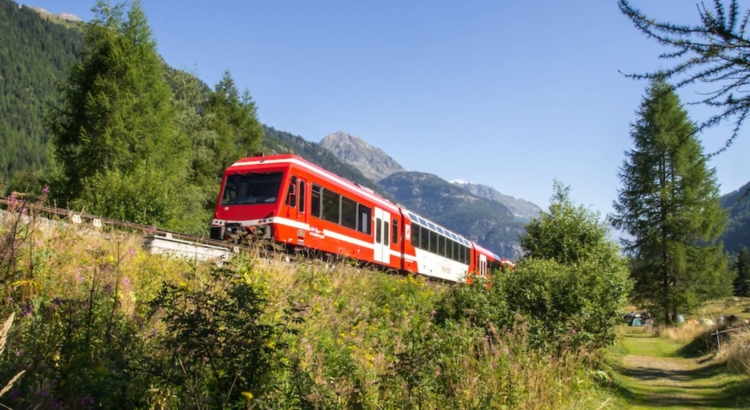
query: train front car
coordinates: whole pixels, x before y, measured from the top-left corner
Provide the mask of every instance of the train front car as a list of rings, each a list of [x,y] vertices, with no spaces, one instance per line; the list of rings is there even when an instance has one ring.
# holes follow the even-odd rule
[[[264,237],[292,248],[303,249],[357,259],[396,270],[402,270],[401,230],[402,220],[398,207],[368,189],[353,183],[294,155],[273,155],[275,156],[249,158],[238,161],[225,172],[219,199],[211,226],[211,238],[221,240],[232,239],[237,241],[247,238]]]
[[[210,230],[210,239],[223,240],[231,240],[237,243],[243,243],[261,238],[274,239],[273,225],[282,205],[284,195],[282,189],[289,185],[289,163],[284,161],[271,160],[267,157],[251,157],[236,162],[225,171],[220,192]]]

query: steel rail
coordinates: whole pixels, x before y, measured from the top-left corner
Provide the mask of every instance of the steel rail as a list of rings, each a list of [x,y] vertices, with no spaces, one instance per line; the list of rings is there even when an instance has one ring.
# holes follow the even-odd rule
[[[40,212],[44,214],[62,216],[70,220],[75,224],[82,224],[84,219],[95,225],[97,220],[103,229],[105,225],[125,230],[136,231],[140,231],[145,235],[162,235],[168,237],[189,241],[201,244],[226,248],[235,252],[239,250],[252,250],[248,246],[230,243],[226,242],[194,235],[187,234],[170,230],[160,229],[155,226],[146,225],[99,216],[83,212],[77,212],[69,209],[50,206],[31,202],[24,199],[13,199],[0,196],[0,204],[4,204],[9,207],[12,205],[16,206],[15,213],[26,209]]]

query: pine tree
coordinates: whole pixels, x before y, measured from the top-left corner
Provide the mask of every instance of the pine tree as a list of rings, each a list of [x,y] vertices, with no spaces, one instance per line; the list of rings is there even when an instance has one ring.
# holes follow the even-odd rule
[[[51,126],[53,135],[55,179],[57,183],[53,192],[59,201],[105,215],[150,224],[164,223],[178,216],[178,205],[175,196],[179,184],[184,178],[188,148],[183,134],[177,132],[171,90],[164,78],[163,64],[156,50],[146,18],[138,0],[134,1],[126,17],[122,5],[111,6],[107,1],[99,0],[95,9],[95,17],[85,28],[85,50],[82,62],[75,65],[67,83],[62,86],[63,105],[51,115]]]
[[[745,297],[750,296],[750,253],[744,246],[739,253],[734,267],[737,273],[737,275],[733,282],[734,294],[736,296],[743,296]]]
[[[742,11],[738,0],[713,0],[713,11],[703,3],[684,2],[691,7],[697,7],[699,24],[662,21],[646,15],[633,7],[628,0],[618,0],[619,8],[634,24],[637,29],[670,50],[661,54],[660,58],[677,61],[669,68],[655,72],[629,75],[629,77],[639,79],[654,79],[675,80],[677,88],[702,83],[714,88],[709,92],[701,93],[702,97],[698,102],[719,111],[699,125],[700,129],[708,128],[729,120],[734,122],[733,132],[720,152],[727,149],[737,137],[743,125],[750,116],[750,96],[745,91],[750,81],[750,39],[748,28],[750,9]]]
[[[238,159],[252,154],[260,150],[263,133],[263,128],[258,120],[256,106],[246,89],[241,96],[230,73],[225,71],[222,78],[210,95],[206,104],[206,115],[210,117],[211,127],[217,134],[216,147],[214,147],[216,168],[214,172],[215,176],[220,176],[226,168]]]
[[[670,324],[679,312],[689,311],[697,302],[728,293],[729,287],[726,264],[721,245],[713,243],[723,229],[727,217],[719,202],[719,195],[714,168],[708,168],[702,147],[695,137],[695,126],[691,123],[672,86],[658,78],[651,83],[638,113],[639,117],[631,132],[635,148],[626,153],[627,158],[619,173],[623,186],[614,204],[615,214],[610,217],[615,228],[623,229],[634,238],[624,241],[625,248],[634,258],[631,275],[634,280],[633,301],[653,310],[663,317],[666,324]]]

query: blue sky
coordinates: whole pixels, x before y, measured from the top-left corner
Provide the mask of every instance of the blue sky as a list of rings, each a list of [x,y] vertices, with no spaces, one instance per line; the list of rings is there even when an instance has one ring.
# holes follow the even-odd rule
[[[616,0],[546,1],[247,1],[141,0],[160,52],[170,66],[192,71],[213,87],[228,69],[241,89],[247,88],[257,103],[261,122],[317,142],[330,133],[341,130],[351,133],[382,149],[409,170],[429,172],[446,179],[461,179],[489,185],[508,195],[524,198],[546,209],[555,178],[572,187],[572,199],[606,215],[621,183],[616,174],[630,145],[629,131],[647,84],[626,78],[618,72],[644,72],[672,65],[657,58],[664,49],[642,35],[618,9]],[[731,149],[713,159],[723,194],[737,189],[750,179],[750,124]],[[632,4],[652,16],[685,23],[697,21],[696,0],[632,0]],[[70,12],[88,21],[93,0],[36,0],[22,3],[42,7],[54,13]],[[722,146],[732,129],[727,124],[702,136],[707,152]],[[693,120],[701,121],[711,113],[701,106],[686,106]],[[680,92],[683,102],[699,99],[695,89]]]

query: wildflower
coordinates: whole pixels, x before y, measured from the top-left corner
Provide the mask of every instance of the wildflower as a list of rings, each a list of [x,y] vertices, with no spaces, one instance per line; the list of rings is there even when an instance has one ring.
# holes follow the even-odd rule
[[[85,395],[87,396],[82,397],[80,401],[81,405],[87,407],[92,407],[94,404],[95,403],[93,398],[91,396]]]
[[[21,349],[16,351],[16,355],[20,357],[23,357],[25,354],[26,353],[24,349]]]
[[[22,313],[22,317],[30,317],[33,312],[31,305],[27,303],[28,304],[24,304],[22,308],[23,312]]]
[[[126,287],[130,286],[130,281],[129,277],[124,277],[122,281],[124,287]]]
[[[129,250],[129,254],[132,256],[134,256],[136,254],[136,250],[134,248],[130,248]]]
[[[578,333],[577,332],[576,329],[572,329],[571,333],[574,334]]]
[[[42,194],[48,194],[49,192],[50,191],[48,186],[46,185],[45,185],[42,191]]]
[[[430,312],[432,316],[436,315],[437,311],[436,313],[436,309],[435,311],[434,309]]]
[[[253,395],[251,392],[247,391],[246,392],[242,392],[242,396],[248,400],[252,400],[254,396]]]
[[[504,350],[504,352],[506,355],[509,354],[509,349],[506,347]]]

